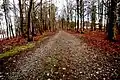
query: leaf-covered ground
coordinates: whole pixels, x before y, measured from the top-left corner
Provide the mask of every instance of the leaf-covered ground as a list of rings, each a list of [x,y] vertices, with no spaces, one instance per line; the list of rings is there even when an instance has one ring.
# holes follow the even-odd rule
[[[19,46],[24,45],[28,43],[26,38],[24,38],[20,36],[17,37],[8,39],[6,39],[0,40],[0,54],[1,54],[15,47],[15,46]],[[43,35],[37,34],[37,35],[33,37],[33,41],[37,41],[43,37],[50,35],[56,34],[54,33],[56,32],[52,32],[46,31],[48,32],[43,33]]]
[[[0,68],[0,79],[3,80],[119,80],[120,78],[120,55],[118,54],[111,54],[102,50],[88,46],[88,45],[84,40],[82,37],[78,37],[74,36],[73,35],[63,31],[59,31],[55,36],[50,37],[39,44],[38,45],[34,50],[21,54],[23,55],[18,55],[14,57],[12,57],[8,59],[3,61],[1,59]]]
[[[88,45],[96,48],[96,47],[110,53],[114,54],[118,53],[119,55],[120,51],[120,35],[117,35],[116,40],[115,42],[112,42],[108,40],[105,32],[95,31],[90,31],[83,33],[85,34],[75,33],[75,31],[70,32],[72,31],[68,31],[68,32],[77,36],[79,36],[83,38],[84,40]]]

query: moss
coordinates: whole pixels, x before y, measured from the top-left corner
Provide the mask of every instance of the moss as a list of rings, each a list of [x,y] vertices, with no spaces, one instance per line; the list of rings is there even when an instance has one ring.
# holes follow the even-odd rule
[[[36,47],[34,46],[38,44],[42,41],[43,41],[49,37],[45,36],[47,33],[44,33],[39,40],[35,42],[31,42],[25,45],[20,46],[16,46],[13,48],[12,49],[0,54],[0,59],[7,57],[13,56],[20,53],[21,52],[25,51],[34,47]]]
[[[1,54],[0,55],[0,59],[7,57],[9,57],[19,53],[26,50],[33,48],[35,45],[35,43],[28,43],[28,44],[20,46],[17,46],[12,49]]]

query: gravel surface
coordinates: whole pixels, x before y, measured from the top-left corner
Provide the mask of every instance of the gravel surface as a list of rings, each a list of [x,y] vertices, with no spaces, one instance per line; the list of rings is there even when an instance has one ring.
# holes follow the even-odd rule
[[[78,38],[74,36],[73,35],[63,31],[59,31],[59,33],[58,33],[52,37],[41,42],[37,48],[31,51],[27,52],[23,55],[18,55],[18,56],[14,58],[10,58],[6,61],[2,62],[0,66],[0,80],[120,80],[120,55],[118,54],[112,54],[103,52],[103,51],[96,48],[93,48],[87,45],[82,39],[83,38]]]

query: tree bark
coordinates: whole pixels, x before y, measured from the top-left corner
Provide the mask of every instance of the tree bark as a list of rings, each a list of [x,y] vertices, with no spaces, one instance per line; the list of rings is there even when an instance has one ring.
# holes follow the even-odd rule
[[[79,0],[76,0],[77,4],[77,32],[79,32]]]
[[[109,20],[108,27],[108,38],[110,41],[114,41],[113,37],[114,39],[114,32],[113,28],[115,24],[116,20],[116,16],[115,11],[116,13],[116,8],[117,4],[116,1],[112,0],[111,1],[111,5],[109,9],[109,13],[108,16]]]
[[[84,2],[82,0],[82,13],[83,17],[82,15],[83,21],[83,30],[82,28],[83,31],[80,32],[83,33],[83,32],[85,28],[84,27],[85,26],[84,19]]]
[[[31,21],[30,23],[30,17],[32,6],[32,4],[33,0],[30,0],[30,4],[28,14],[28,25],[27,32],[28,42],[31,41],[30,34],[30,25]]]
[[[6,24],[7,30],[7,39],[9,39],[9,28],[7,16],[7,11],[6,13],[7,9],[6,11],[6,5],[5,4],[6,0],[4,0],[3,5],[5,17]]]
[[[19,4],[20,14],[20,27],[22,36],[24,36],[23,25],[23,16],[22,5],[21,0],[19,0]]]

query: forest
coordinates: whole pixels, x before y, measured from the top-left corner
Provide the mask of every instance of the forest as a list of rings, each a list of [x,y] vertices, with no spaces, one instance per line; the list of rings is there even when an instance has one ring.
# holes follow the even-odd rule
[[[61,5],[62,9],[58,10],[56,9],[60,9],[55,5],[55,1],[49,0],[40,0],[42,1],[34,0],[29,1],[27,0],[22,0],[24,1],[18,0],[19,1],[11,0],[4,0],[2,1],[1,2],[1,6],[0,17],[1,23],[0,32],[1,40],[4,39],[9,39],[20,36],[27,38],[28,41],[32,41],[33,36],[40,34],[42,35],[43,32],[47,30],[52,31],[54,31],[59,28],[66,29],[75,29],[76,31],[77,32],[84,33],[85,30],[89,30],[93,31],[97,30],[106,32],[106,34],[109,40],[114,41],[116,37],[120,32],[119,24],[120,22],[119,18],[120,14],[119,6],[120,6],[119,0],[112,1],[108,0],[89,0],[91,1],[85,0],[79,0],[73,1],[75,0],[67,0],[62,2],[66,2],[65,4]],[[57,26],[59,25],[63,27],[61,27]]]
[[[62,80],[120,80],[120,0],[0,0],[0,80],[19,80],[17,79],[24,80]]]

